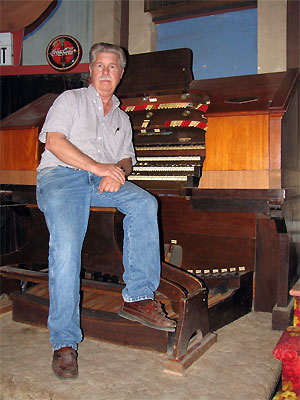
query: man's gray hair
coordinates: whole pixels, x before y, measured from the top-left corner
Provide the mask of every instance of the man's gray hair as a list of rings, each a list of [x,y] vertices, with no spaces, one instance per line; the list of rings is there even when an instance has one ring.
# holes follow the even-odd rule
[[[108,52],[117,54],[119,59],[119,63],[122,70],[126,67],[126,57],[125,53],[122,48],[116,45],[111,44],[107,43],[95,43],[91,48],[89,52],[89,58],[91,67],[92,65],[96,59],[97,54],[103,52]]]

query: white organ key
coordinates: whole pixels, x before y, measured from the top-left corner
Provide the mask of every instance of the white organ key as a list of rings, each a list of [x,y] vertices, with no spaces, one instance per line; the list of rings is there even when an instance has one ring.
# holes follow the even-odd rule
[[[133,169],[133,171],[146,171],[144,172],[157,171],[194,171],[194,167],[192,166],[171,166],[173,167],[165,166],[134,166]]]
[[[186,177],[184,176],[162,176],[136,175],[129,175],[127,179],[131,181],[136,180],[143,180],[148,181],[152,180],[163,181],[186,181]]]

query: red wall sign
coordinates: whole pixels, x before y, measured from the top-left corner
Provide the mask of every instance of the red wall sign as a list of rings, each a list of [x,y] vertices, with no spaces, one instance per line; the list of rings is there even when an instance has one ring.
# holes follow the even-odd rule
[[[61,71],[68,71],[72,69],[80,62],[82,55],[82,51],[80,43],[74,38],[70,36],[66,35],[60,35],[51,40],[47,47],[46,52],[46,57],[48,62],[50,66],[56,70]]]

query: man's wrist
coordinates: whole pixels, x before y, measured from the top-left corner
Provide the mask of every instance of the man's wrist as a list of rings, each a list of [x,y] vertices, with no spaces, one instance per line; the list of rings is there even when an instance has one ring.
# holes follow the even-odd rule
[[[120,165],[117,166],[123,171],[124,175],[125,177],[126,175],[126,171],[124,167]]]
[[[100,165],[101,164],[93,160],[91,160],[91,163],[88,169],[90,172],[96,175],[98,175],[98,170]]]

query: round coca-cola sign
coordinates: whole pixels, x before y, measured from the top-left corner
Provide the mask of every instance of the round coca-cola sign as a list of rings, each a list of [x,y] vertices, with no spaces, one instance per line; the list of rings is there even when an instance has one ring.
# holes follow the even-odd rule
[[[82,55],[82,51],[80,43],[74,38],[70,36],[66,35],[60,35],[51,40],[47,47],[46,52],[46,57],[48,62],[50,66],[59,71],[67,71],[72,69],[80,62]]]

